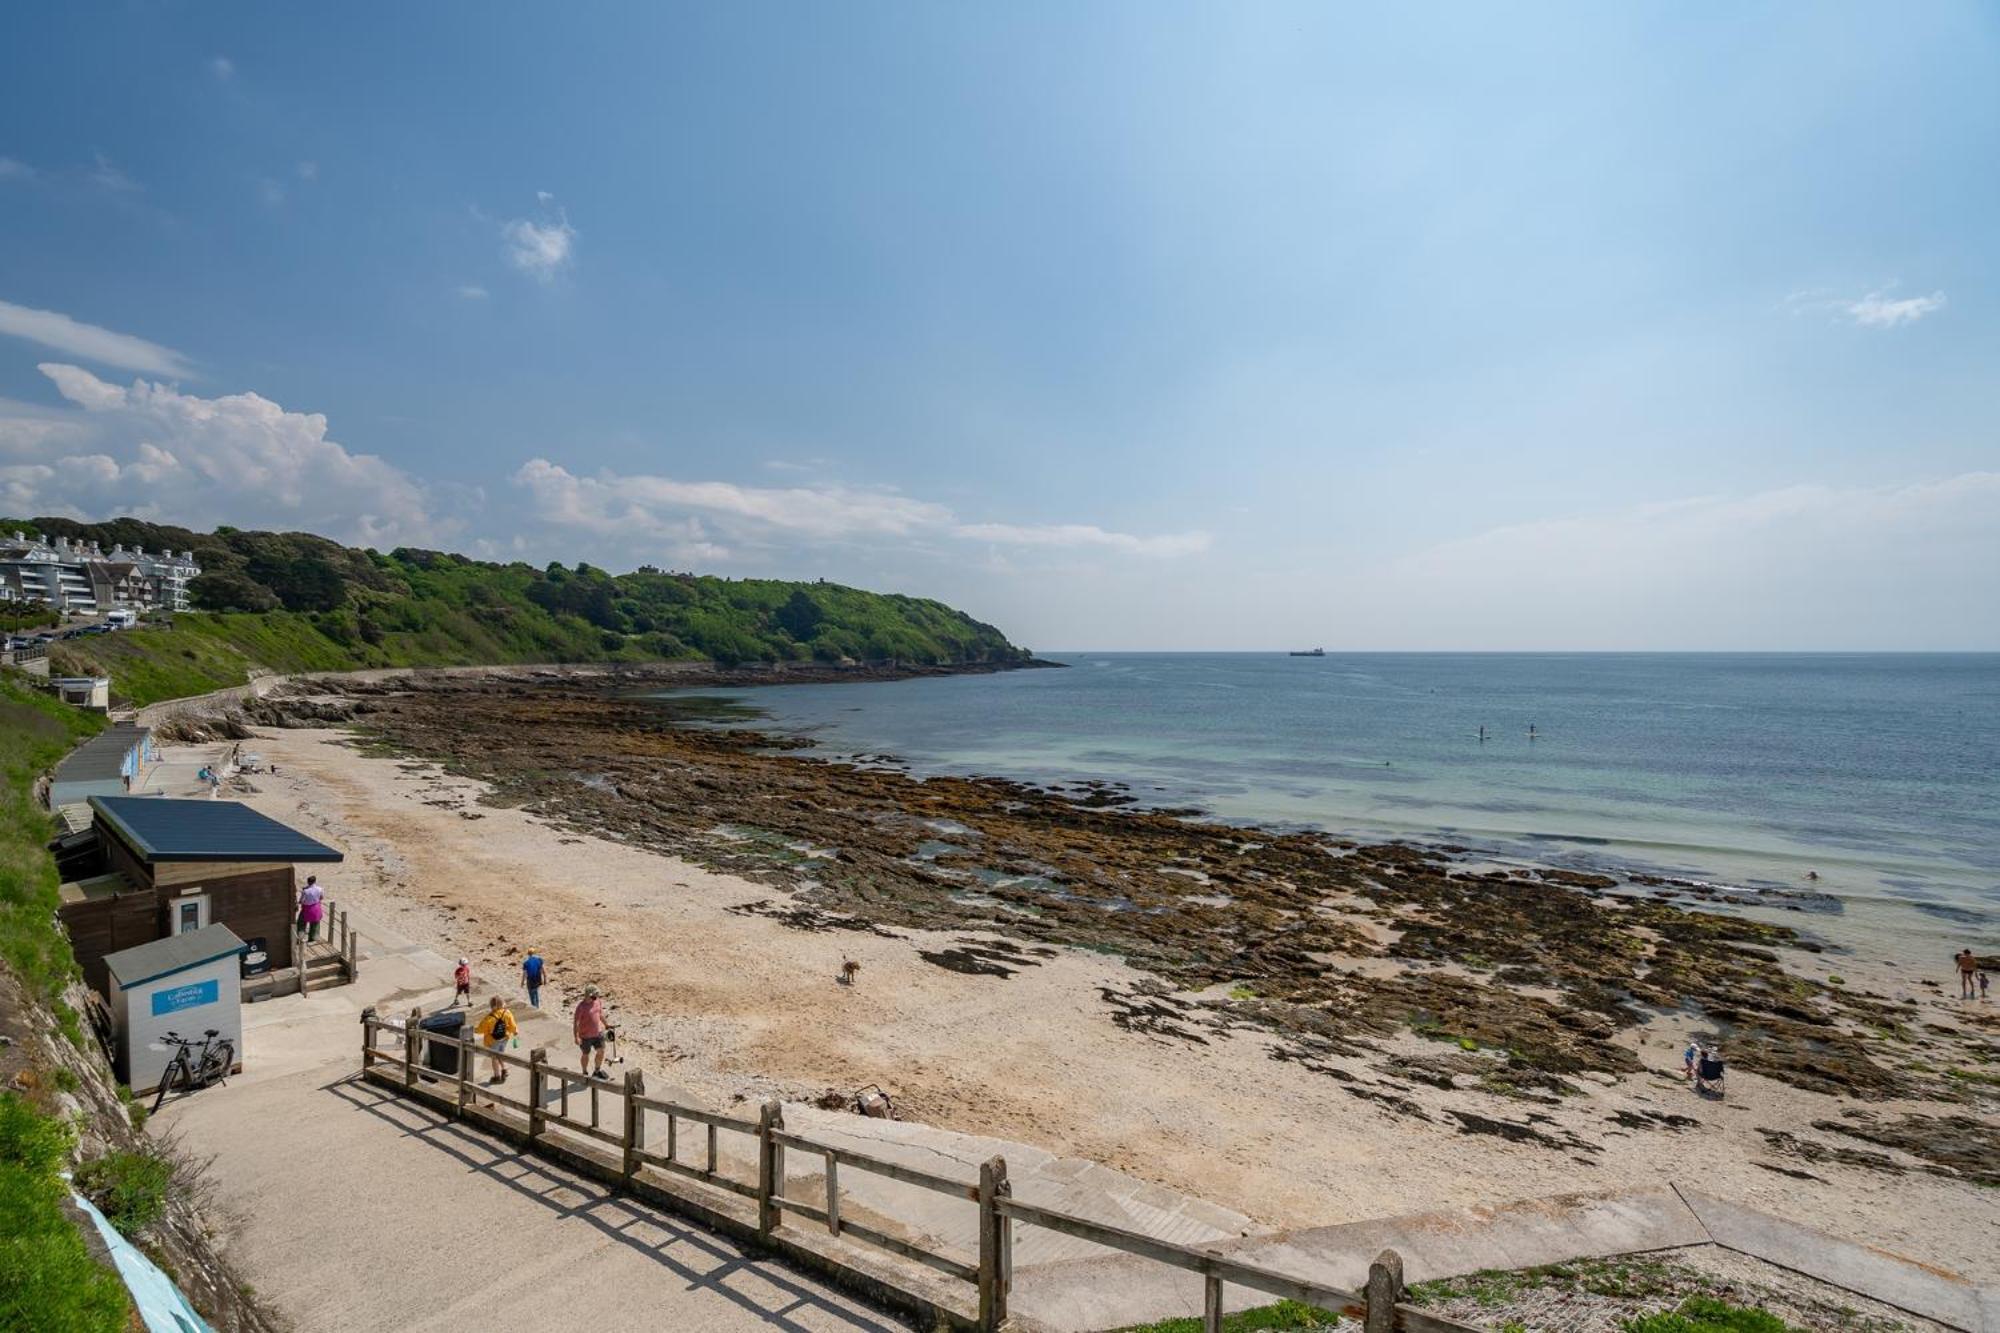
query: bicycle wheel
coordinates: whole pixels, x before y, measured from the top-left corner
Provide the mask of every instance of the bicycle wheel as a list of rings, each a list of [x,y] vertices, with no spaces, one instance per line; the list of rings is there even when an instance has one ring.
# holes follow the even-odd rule
[[[152,1111],[157,1113],[167,1096],[176,1083],[189,1078],[186,1050],[181,1049],[163,1073]]]
[[[224,1040],[216,1043],[205,1052],[199,1073],[198,1086],[207,1087],[226,1078],[234,1063],[234,1049],[232,1041]]]

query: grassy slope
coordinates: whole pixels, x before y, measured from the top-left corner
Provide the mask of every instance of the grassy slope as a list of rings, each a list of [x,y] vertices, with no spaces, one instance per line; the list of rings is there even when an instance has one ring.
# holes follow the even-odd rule
[[[68,1126],[11,1092],[0,1094],[0,1327],[73,1330],[83,1333],[127,1328],[127,1303],[120,1283],[95,1262],[62,1206],[69,1192],[57,1173],[67,1166],[72,1139]],[[33,797],[33,780],[78,741],[102,727],[100,718],[66,707],[0,671],[0,955],[35,997],[50,1006],[74,1041],[83,1041],[77,1017],[60,999],[60,988],[77,970],[68,943],[55,922],[58,877],[45,845],[53,829]]]

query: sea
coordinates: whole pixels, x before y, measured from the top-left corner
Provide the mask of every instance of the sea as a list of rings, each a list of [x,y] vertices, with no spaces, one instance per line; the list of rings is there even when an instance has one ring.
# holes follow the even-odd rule
[[[1889,931],[1902,948],[2000,950],[2000,654],[1370,654],[1329,652],[1322,658],[1273,653],[1066,653],[1049,655],[1066,668],[877,682],[672,692],[681,707],[729,724],[812,738],[817,757],[897,766],[918,774],[989,775],[1046,784],[1093,780],[1125,784],[1139,805],[1198,809],[1215,820],[1463,846],[1485,860],[1669,877],[1834,939]]]

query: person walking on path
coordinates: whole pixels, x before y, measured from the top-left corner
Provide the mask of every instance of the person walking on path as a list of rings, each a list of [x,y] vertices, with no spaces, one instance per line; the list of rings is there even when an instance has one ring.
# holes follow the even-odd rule
[[[462,957],[458,959],[454,973],[455,993],[451,1007],[456,1007],[462,1003],[469,1005],[471,988],[471,971],[468,958]]]
[[[1962,950],[1955,958],[1961,983],[1961,999],[1975,999],[1975,979],[1977,970],[1977,962],[1969,947]]]
[[[306,933],[308,942],[316,942],[320,922],[324,915],[324,888],[318,884],[316,876],[308,874],[306,884],[299,894],[298,923]]]
[[[534,948],[530,946],[522,963],[522,975],[530,1007],[540,1009],[539,999],[544,980],[546,969],[544,961]]]
[[[599,988],[593,983],[585,987],[584,996],[575,1009],[573,1020],[573,1034],[580,1050],[580,1071],[597,1079],[609,1079],[604,1069],[607,1026],[605,1009]]]
[[[482,1040],[491,1059],[489,1084],[505,1082],[507,1078],[507,1070],[499,1057],[510,1037],[518,1036],[518,1025],[513,1015],[498,995],[489,998],[489,1009],[475,1027],[475,1031]]]

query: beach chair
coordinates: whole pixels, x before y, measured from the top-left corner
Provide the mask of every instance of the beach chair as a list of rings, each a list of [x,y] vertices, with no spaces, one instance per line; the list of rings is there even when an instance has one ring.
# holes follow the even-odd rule
[[[1712,1092],[1719,1097],[1724,1096],[1725,1065],[1720,1055],[1704,1051],[1698,1060],[1696,1068],[1695,1088],[1698,1093]]]

